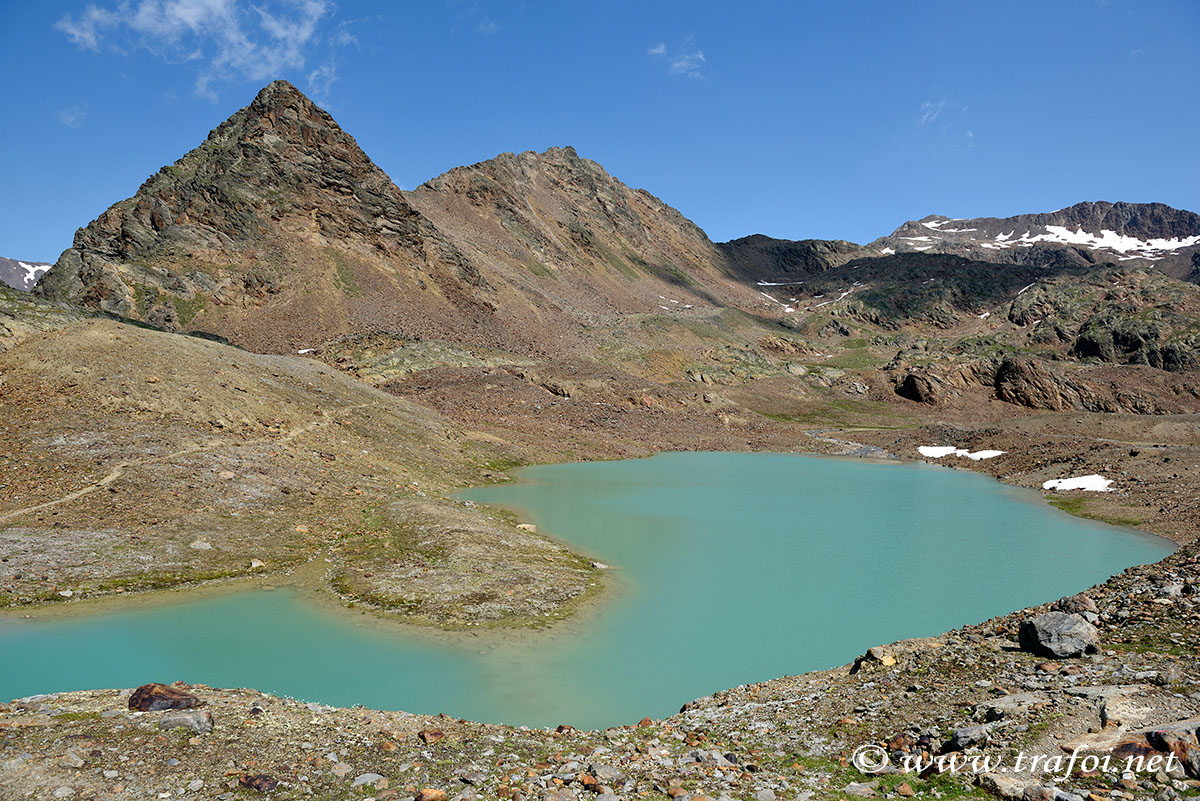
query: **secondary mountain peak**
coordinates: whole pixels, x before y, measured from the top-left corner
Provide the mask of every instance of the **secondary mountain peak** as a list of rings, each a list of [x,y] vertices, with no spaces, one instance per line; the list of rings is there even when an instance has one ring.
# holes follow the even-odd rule
[[[27,262],[10,258],[0,257],[0,283],[16,289],[28,291],[32,289],[39,278],[48,270],[50,265],[42,262]]]
[[[868,246],[884,254],[900,252],[948,253],[1000,263],[1045,264],[1084,266],[1095,263],[1135,261],[1176,277],[1185,277],[1193,268],[1200,253],[1200,215],[1161,204],[1096,201],[1076,204],[1056,211],[999,218],[991,217],[964,219],[935,215],[909,222]]]

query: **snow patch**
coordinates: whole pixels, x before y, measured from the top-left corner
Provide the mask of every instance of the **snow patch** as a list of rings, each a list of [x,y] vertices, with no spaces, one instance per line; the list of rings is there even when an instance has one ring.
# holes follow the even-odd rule
[[[972,452],[952,446],[919,446],[917,450],[923,456],[936,459],[951,455],[970,459],[976,461],[994,458],[1003,455],[1006,451],[988,449]]]
[[[1092,474],[1078,477],[1048,480],[1042,484],[1043,489],[1074,490],[1105,492],[1111,491],[1110,486],[1114,481],[1097,474]]]
[[[1102,229],[1099,235],[1085,232],[1080,227],[1073,231],[1064,226],[1046,225],[1046,233],[1033,236],[1027,230],[1017,242],[1023,243],[1050,242],[1079,245],[1095,250],[1109,250],[1120,254],[1146,258],[1165,252],[1174,252],[1182,248],[1194,246],[1200,243],[1200,235],[1184,238],[1140,240],[1134,237],[1122,235],[1107,229]]]

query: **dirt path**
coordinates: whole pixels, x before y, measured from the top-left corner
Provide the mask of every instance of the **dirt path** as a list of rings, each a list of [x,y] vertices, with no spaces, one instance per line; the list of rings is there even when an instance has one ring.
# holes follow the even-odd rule
[[[319,427],[327,425],[335,420],[336,415],[325,411],[321,420],[316,420],[289,431],[280,438],[261,438],[238,443],[232,443],[221,441],[187,447],[170,453],[147,458],[122,462],[102,478],[82,488],[55,499],[41,503],[0,513],[0,524],[5,523],[31,513],[37,512],[71,502],[110,485],[122,477],[128,468],[148,465],[199,452],[214,450],[223,447],[241,447],[275,443],[287,444]],[[372,405],[371,401],[339,408],[337,414]]]

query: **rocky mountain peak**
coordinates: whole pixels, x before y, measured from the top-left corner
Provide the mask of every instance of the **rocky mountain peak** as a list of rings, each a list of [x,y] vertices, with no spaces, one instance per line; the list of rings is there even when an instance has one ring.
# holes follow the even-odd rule
[[[1084,266],[1095,263],[1133,261],[1143,265],[1151,265],[1173,277],[1184,277],[1190,272],[1193,256],[1200,251],[1200,215],[1161,204],[1096,201],[1079,203],[1056,211],[999,218],[992,217],[964,219],[933,215],[903,224],[890,235],[874,241],[868,246],[884,255],[907,252],[947,253],[1002,263]]]
[[[386,261],[389,280],[419,288],[432,278],[420,275],[432,261],[450,267],[445,279],[480,285],[478,274],[407,201],[404,195],[327,112],[286,81],[276,81],[261,90],[251,103],[210,132],[201,145],[147,179],[133,197],[116,203],[75,235],[74,244],[39,283],[36,291],[49,298],[66,299],[169,329],[205,324],[219,333],[265,349],[289,349],[293,339],[308,340],[301,321],[292,315],[275,325],[231,323],[232,318],[264,317],[251,310],[274,305],[281,295],[318,296],[317,287],[338,288],[337,299],[363,291],[348,260],[367,255],[373,262]]]
[[[675,283],[684,281],[683,274],[695,271],[709,274],[723,270],[723,260],[703,231],[679,212],[645,190],[629,188],[597,162],[580,156],[571,145],[538,152],[504,153],[489,160],[451,170],[425,183],[407,196],[424,213],[439,221],[460,216],[465,203],[490,222],[484,227],[498,226],[504,237],[514,239],[548,269],[552,271],[594,261],[625,274],[650,272]],[[471,235],[477,241],[495,237],[481,229]]]

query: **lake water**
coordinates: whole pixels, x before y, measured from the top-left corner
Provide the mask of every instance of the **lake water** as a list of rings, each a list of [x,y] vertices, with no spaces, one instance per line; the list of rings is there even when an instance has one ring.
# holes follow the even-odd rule
[[[968,472],[915,464],[887,464],[786,454],[688,453],[634,461],[557,465],[523,470],[521,483],[470,490],[463,497],[520,509],[528,520],[610,565],[615,590],[598,609],[553,635],[483,636],[460,643],[403,635],[359,615],[314,607],[297,591],[247,592],[170,605],[35,623],[0,617],[0,698],[88,687],[130,687],[153,680],[244,686],[334,705],[360,705],[534,726],[602,727],[672,714],[687,700],[735,685],[844,664],[872,645],[935,633],[1081,590],[1131,565],[1159,560],[1173,548],[1164,540],[1067,516],[1036,501],[1037,496]]]

